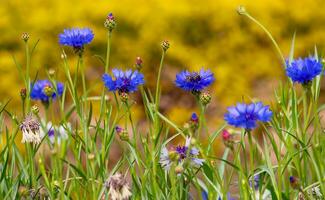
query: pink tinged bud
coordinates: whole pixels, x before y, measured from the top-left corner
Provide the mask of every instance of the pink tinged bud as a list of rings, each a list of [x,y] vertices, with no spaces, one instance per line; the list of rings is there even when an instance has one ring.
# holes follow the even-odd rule
[[[231,139],[231,135],[227,130],[223,130],[222,135],[223,140],[226,141],[230,140]]]
[[[119,126],[116,126],[115,129],[118,134],[120,134],[123,130],[123,128]]]
[[[136,60],[136,65],[140,65],[138,66],[142,65],[143,61],[142,61],[141,57],[137,57]]]
[[[114,20],[115,19],[112,13],[109,13],[107,17],[108,20]]]

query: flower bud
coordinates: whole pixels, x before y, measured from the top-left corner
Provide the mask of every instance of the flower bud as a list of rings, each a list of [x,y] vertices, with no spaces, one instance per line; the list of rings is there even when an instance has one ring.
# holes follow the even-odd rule
[[[199,119],[196,113],[192,113],[192,114],[191,118],[189,122],[191,129],[193,129],[195,131],[198,127],[199,123]]]
[[[300,184],[299,183],[299,179],[298,178],[294,176],[290,176],[289,179],[291,187],[295,189],[299,189]]]
[[[243,15],[247,13],[246,10],[247,9],[243,6],[241,5],[237,8],[237,12],[239,15]]]
[[[112,32],[115,28],[116,26],[116,22],[114,17],[112,13],[109,13],[104,23],[104,26],[110,31],[108,32]]]
[[[175,173],[177,174],[181,174],[184,170],[183,166],[181,165],[179,165],[175,167]]]
[[[200,97],[200,99],[201,103],[205,106],[209,104],[210,103],[212,98],[210,93],[208,92],[202,92],[199,97]]]
[[[21,35],[21,39],[26,42],[29,40],[30,36],[27,32],[25,32]]]
[[[44,87],[43,90],[44,94],[49,97],[53,97],[52,96],[54,93],[54,89],[49,85],[48,85]]]
[[[28,191],[26,187],[24,186],[19,186],[18,192],[21,197],[27,196],[28,195]]]
[[[52,183],[54,187],[60,188],[60,184],[59,181],[55,180],[56,181],[52,181],[54,182]]]
[[[37,105],[33,105],[31,108],[32,113],[36,115],[39,113],[39,107]]]
[[[123,102],[127,102],[129,97],[128,93],[124,92],[123,92],[119,94],[120,96],[121,101]]]
[[[135,63],[137,69],[140,70],[141,70],[143,61],[142,61],[141,57],[137,57]]]
[[[164,40],[161,45],[162,48],[165,53],[168,49],[169,49],[170,45],[168,41],[166,40]]]
[[[222,136],[223,142],[225,146],[231,149],[233,149],[234,142],[234,138],[232,134],[230,134],[225,128],[222,132]]]
[[[129,135],[127,131],[128,130],[123,129],[123,130],[119,135],[120,139],[123,141],[129,141]]]
[[[49,71],[48,72],[51,77],[53,77],[55,73],[55,70],[53,69],[49,69]]]
[[[24,101],[25,100],[27,95],[27,91],[26,88],[22,88],[20,91],[20,95],[22,100]]]
[[[93,160],[95,157],[95,155],[91,153],[89,154],[88,155],[88,160]]]

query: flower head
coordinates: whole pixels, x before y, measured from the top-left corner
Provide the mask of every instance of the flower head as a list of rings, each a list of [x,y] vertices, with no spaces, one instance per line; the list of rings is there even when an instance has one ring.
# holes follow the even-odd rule
[[[226,120],[228,124],[237,127],[244,128],[248,130],[254,129],[257,125],[257,121],[267,122],[270,121],[270,120],[272,116],[272,112],[269,108],[269,106],[265,106],[260,102],[256,103],[247,104],[239,103],[235,106],[230,107],[228,108],[228,112],[224,115],[224,119]]]
[[[23,134],[22,143],[28,142],[29,143],[33,143],[37,144],[40,143],[41,139],[40,134],[40,123],[36,120],[38,119],[34,118],[30,113],[29,115],[27,115],[23,122],[20,124],[20,128]]]
[[[196,157],[199,155],[199,151],[197,148],[193,147],[190,146],[191,142],[191,138],[189,136],[187,139],[186,137],[186,141],[185,145],[178,145],[175,149],[175,150],[168,151],[168,150],[165,146],[162,150],[160,158],[160,163],[163,168],[168,171],[175,160],[177,164],[182,164],[184,161],[189,160],[191,165],[194,166],[199,166],[203,165],[204,160]]]
[[[56,83],[56,87],[57,91],[54,90],[52,83],[48,80],[39,80],[30,86],[32,87],[30,97],[35,100],[40,100],[43,102],[48,102],[50,98],[54,99],[55,98],[62,95],[64,88],[63,84],[59,82]]]
[[[108,193],[109,193],[112,200],[124,200],[129,199],[129,198],[132,194],[130,191],[127,180],[124,178],[122,174],[118,173],[114,175],[113,175],[105,182],[105,186],[109,189]]]
[[[202,69],[198,72],[190,72],[186,70],[179,73],[176,76],[175,84],[180,88],[186,91],[195,92],[200,92],[207,87],[214,81],[214,77],[212,72],[209,70],[206,71]]]
[[[138,70],[134,71],[130,70],[124,71],[116,69],[112,69],[113,76],[106,74],[103,75],[102,79],[105,85],[108,89],[110,91],[117,91],[120,93],[127,93],[136,91],[138,86],[144,84],[144,78],[143,74],[137,71]]]
[[[61,45],[70,46],[74,48],[76,50],[82,50],[84,46],[84,45],[88,44],[93,40],[94,36],[94,35],[91,29],[87,28],[72,28],[70,29],[66,29],[62,32],[64,33],[59,34],[59,42]]]
[[[308,58],[299,58],[295,60],[294,59],[291,63],[288,61],[286,62],[287,66],[286,71],[287,76],[289,76],[293,82],[297,82],[301,84],[307,84],[312,81],[315,77],[321,73],[322,69],[322,64],[314,58],[310,57],[306,57]]]

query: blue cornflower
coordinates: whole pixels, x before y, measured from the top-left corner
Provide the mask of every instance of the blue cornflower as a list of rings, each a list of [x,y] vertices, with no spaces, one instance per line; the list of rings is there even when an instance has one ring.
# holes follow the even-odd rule
[[[121,94],[122,93],[127,93],[136,91],[138,86],[144,84],[144,78],[143,74],[137,71],[128,70],[124,72],[124,71],[116,69],[112,69],[113,76],[106,74],[103,75],[102,79],[105,85],[108,89],[110,91],[117,91]]]
[[[76,49],[83,49],[84,45],[89,43],[93,40],[94,36],[94,35],[91,29],[87,28],[73,28],[69,29],[65,29],[63,33],[59,34],[59,42],[61,45],[70,46]]]
[[[269,106],[265,106],[260,102],[257,103],[246,104],[240,103],[239,103],[235,106],[230,107],[228,108],[228,112],[224,115],[224,119],[229,123],[227,124],[237,127],[246,128],[244,129],[250,130],[256,127],[256,123],[258,120],[264,122],[269,122],[272,116],[272,112],[269,108]]]
[[[30,95],[32,99],[36,100],[40,100],[43,102],[49,102],[50,97],[51,98],[53,99],[57,97],[62,95],[64,88],[64,87],[63,83],[59,82],[56,83],[56,87],[57,91],[55,89],[52,84],[49,80],[39,80],[32,84],[31,85],[31,93]]]
[[[293,82],[297,82],[303,84],[307,84],[312,81],[315,77],[321,73],[322,69],[322,64],[314,58],[310,57],[308,57],[303,59],[301,58],[294,60],[290,63],[289,61],[286,62],[287,66],[286,71],[287,76],[289,76]]]
[[[190,72],[186,70],[179,73],[176,76],[175,84],[180,88],[186,91],[196,92],[200,92],[201,91],[205,88],[209,86],[214,81],[214,77],[212,72],[210,70],[206,70],[202,69],[198,72]]]
[[[179,145],[174,149],[176,150],[169,151],[165,146],[162,150],[160,158],[160,163],[163,168],[168,171],[175,160],[177,163],[182,164],[185,160],[189,159],[192,166],[202,166],[204,161],[204,159],[200,159],[196,157],[199,155],[199,150],[195,147],[190,147],[191,139],[189,136],[187,139],[186,137],[186,141],[185,145]]]

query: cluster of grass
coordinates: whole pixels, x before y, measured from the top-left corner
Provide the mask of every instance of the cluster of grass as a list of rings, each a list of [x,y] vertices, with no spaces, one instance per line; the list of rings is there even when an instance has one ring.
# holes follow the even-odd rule
[[[117,92],[107,93],[103,83],[103,91],[97,91],[98,96],[89,96],[92,87],[86,83],[82,51],[87,49],[77,49],[77,72],[75,76],[71,76],[68,58],[63,49],[61,53],[62,65],[66,78],[62,95],[51,99],[53,94],[59,94],[55,72],[48,72],[49,85],[44,94],[49,94],[49,101],[43,103],[43,107],[32,106],[33,102],[30,94],[39,75],[30,73],[31,59],[37,44],[31,44],[28,35],[24,34],[26,60],[23,65],[14,58],[21,79],[25,82],[25,89],[21,91],[22,103],[22,111],[5,109],[9,101],[1,105],[2,134],[6,136],[1,140],[0,163],[0,199],[124,199],[128,198],[137,199],[295,199],[322,199],[325,193],[324,154],[324,135],[319,114],[325,107],[318,104],[322,74],[318,76],[306,86],[302,87],[289,80],[274,91],[275,101],[272,106],[273,116],[269,123],[259,124],[262,130],[256,138],[249,129],[225,129],[227,124],[221,124],[218,130],[210,130],[206,125],[205,112],[208,107],[209,95],[204,98],[188,93],[189,97],[196,98],[200,111],[199,116],[194,115],[184,127],[174,123],[159,111],[160,94],[163,89],[160,80],[169,45],[165,40],[162,45],[162,53],[155,91],[151,92],[144,85],[138,87],[147,121],[144,130],[140,128],[133,116],[132,108],[136,103],[130,94]],[[106,56],[95,55],[103,64],[106,74],[110,68],[110,46],[115,24],[107,24],[107,49]],[[263,29],[274,44],[284,68],[286,64],[283,54],[270,33],[241,7],[239,13],[249,18]],[[28,134],[36,134],[45,133],[40,142],[31,140],[24,143],[15,141],[17,135],[26,133],[26,127]],[[222,157],[217,157],[212,146],[222,132],[226,146]],[[121,146],[122,154],[117,162],[112,163],[112,150],[114,142]],[[63,130],[55,129],[54,141],[50,139],[49,122]],[[183,138],[188,144],[173,147],[172,142],[177,138]],[[99,102],[100,111],[98,116],[94,114],[93,105]],[[293,61],[294,38],[288,61]],[[193,159],[200,159],[202,163],[197,165],[192,164]],[[209,138],[208,143],[201,143],[203,136]],[[40,130],[31,126],[39,123]],[[136,65],[141,71],[141,61]],[[25,153],[21,150],[20,145],[24,145]],[[315,60],[319,59],[315,48]],[[64,139],[62,131],[67,135]],[[179,154],[182,149],[185,154]],[[225,133],[231,132],[230,136]]]

